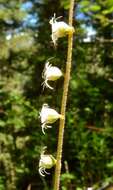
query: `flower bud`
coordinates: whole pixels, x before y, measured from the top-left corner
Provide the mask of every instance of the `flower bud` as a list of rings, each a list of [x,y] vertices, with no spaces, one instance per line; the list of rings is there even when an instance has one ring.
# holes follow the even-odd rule
[[[50,173],[46,172],[46,169],[50,169],[51,168],[56,164],[56,160],[52,155],[48,154],[44,154],[44,150],[41,154],[39,164],[39,171],[40,175],[45,176],[45,174],[49,174]]]
[[[49,108],[47,104],[43,104],[40,114],[42,126],[40,127],[42,127],[42,131],[45,135],[44,129],[50,128],[52,127],[47,125],[47,124],[51,124],[55,122],[57,119],[62,118],[63,120],[63,116],[53,109],[51,108]]]
[[[43,83],[43,85],[51,89],[53,89],[48,83],[48,81],[54,81],[58,79],[62,76],[62,74],[61,70],[57,67],[56,66],[52,66],[51,63],[50,65],[48,61],[45,65],[44,71],[43,72],[43,76],[42,76],[45,80]]]
[[[74,28],[71,26],[70,26],[64,22],[63,21],[57,22],[58,18],[57,19],[55,13],[53,18],[52,16],[52,18],[49,23],[51,24],[52,28],[52,36],[51,34],[52,40],[53,42],[56,47],[56,43],[58,39],[58,38],[65,37],[63,36],[69,35],[74,33]]]

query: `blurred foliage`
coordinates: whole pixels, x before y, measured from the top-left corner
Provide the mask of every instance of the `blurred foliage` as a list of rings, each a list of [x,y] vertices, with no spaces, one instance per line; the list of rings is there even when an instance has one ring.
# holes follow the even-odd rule
[[[54,168],[51,172],[51,174],[42,179],[38,173],[38,164],[41,150],[43,146],[47,146],[48,153],[55,156],[56,152],[58,129],[58,122],[54,125],[52,129],[47,129],[45,137],[41,131],[39,113],[43,103],[47,103],[52,107],[60,111],[60,107],[62,94],[63,78],[53,84],[55,90],[51,91],[46,88],[43,92],[42,85],[42,73],[46,60],[51,57],[54,57],[51,63],[58,66],[65,72],[65,68],[67,45],[67,38],[60,39],[58,43],[58,48],[54,49],[51,39],[51,27],[49,24],[49,20],[55,12],[57,16],[63,16],[62,20],[68,21],[69,0],[55,0],[53,5],[53,0],[42,0],[38,1],[34,0],[25,1],[13,0],[0,0],[0,190],[27,190],[31,185],[31,190],[41,189],[45,190],[52,189],[54,177]],[[64,144],[62,165],[61,186],[61,190],[76,190],[83,189],[94,186],[95,190],[105,183],[111,183],[113,180],[112,174],[113,168],[113,152],[112,148],[113,134],[113,66],[113,47],[112,43],[113,31],[113,0],[77,0],[75,3],[75,10],[74,19],[75,33],[73,51],[73,61],[66,116],[66,127],[64,139]],[[65,166],[64,160],[67,160],[68,166],[68,172]],[[86,32],[92,30],[93,34],[91,36]]]

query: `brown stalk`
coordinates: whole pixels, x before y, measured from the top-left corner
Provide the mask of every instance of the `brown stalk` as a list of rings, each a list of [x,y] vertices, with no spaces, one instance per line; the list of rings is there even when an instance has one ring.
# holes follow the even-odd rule
[[[68,37],[68,45],[67,56],[66,69],[64,81],[63,92],[61,107],[61,115],[62,115],[64,119],[60,119],[59,128],[58,142],[57,149],[57,159],[56,157],[57,161],[55,171],[55,177],[54,186],[54,190],[59,190],[60,184],[61,165],[62,156],[63,142],[64,133],[65,121],[65,116],[67,100],[68,93],[68,89],[70,78],[71,66],[72,58],[72,54],[73,38],[73,34],[69,34]],[[69,25],[72,26],[73,16],[74,0],[70,0],[69,18]]]

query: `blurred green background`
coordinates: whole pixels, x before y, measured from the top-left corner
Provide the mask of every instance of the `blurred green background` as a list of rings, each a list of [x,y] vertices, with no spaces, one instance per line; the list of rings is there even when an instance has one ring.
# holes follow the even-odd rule
[[[38,172],[38,165],[41,151],[43,146],[48,146],[47,152],[56,156],[56,151],[58,131],[58,122],[56,122],[52,128],[47,130],[45,136],[42,134],[39,113],[43,103],[48,103],[50,107],[54,108],[59,112],[62,96],[63,78],[53,83],[54,90],[45,89],[43,92],[42,85],[42,73],[46,60],[51,57],[55,57],[51,61],[52,65],[58,66],[65,73],[65,68],[67,48],[67,37],[59,39],[57,49],[54,48],[51,39],[51,28],[49,21],[55,12],[57,16],[64,16],[60,19],[68,23],[69,0],[0,0],[0,190],[52,190],[54,175],[54,168],[49,172],[52,174],[42,178]],[[76,0],[75,5],[74,18],[75,36],[74,34],[73,55],[72,68],[67,107],[66,118],[66,125],[64,139],[63,157],[62,161],[61,190],[79,190],[94,186],[95,190],[104,183],[111,183],[113,180],[113,0]]]

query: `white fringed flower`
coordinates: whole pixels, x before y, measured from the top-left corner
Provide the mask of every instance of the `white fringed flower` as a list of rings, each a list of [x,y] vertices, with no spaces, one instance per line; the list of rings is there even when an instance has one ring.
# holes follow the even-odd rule
[[[53,109],[48,107],[48,105],[47,104],[43,104],[40,114],[42,126],[41,125],[43,134],[45,134],[44,128],[45,129],[50,128],[52,127],[46,124],[51,124],[55,122],[57,119],[62,118],[63,120],[63,116]]]
[[[56,160],[53,156],[48,154],[44,154],[45,152],[46,147],[44,147],[40,157],[39,166],[39,173],[41,176],[45,176],[45,174],[49,174],[46,170],[46,169],[50,169],[51,168],[56,164]]]
[[[62,17],[60,17],[56,18],[56,14],[55,13],[53,18],[52,16],[52,19],[48,22],[51,24],[52,28],[52,36],[51,34],[52,40],[53,42],[56,47],[56,43],[58,39],[59,38],[60,38],[73,33],[74,32],[74,28],[71,26],[70,26],[64,22],[62,21],[58,22],[57,20],[60,18]]]
[[[53,89],[53,87],[51,87],[48,83],[48,81],[54,81],[58,79],[63,75],[61,71],[58,67],[54,66],[53,67],[50,63],[49,65],[49,61],[47,61],[45,65],[45,66],[42,77],[44,78],[43,86],[45,87],[45,86],[51,89]]]

